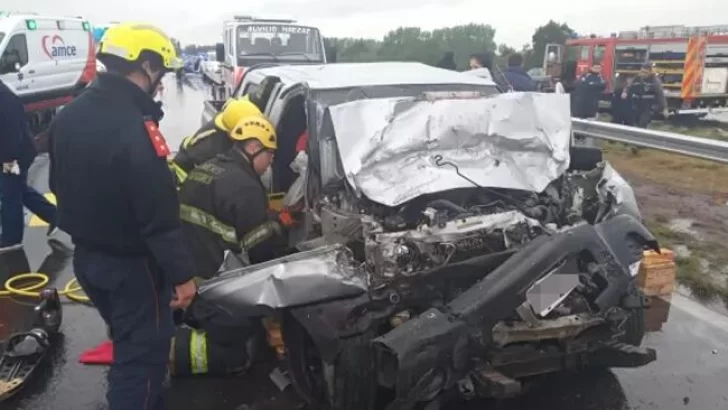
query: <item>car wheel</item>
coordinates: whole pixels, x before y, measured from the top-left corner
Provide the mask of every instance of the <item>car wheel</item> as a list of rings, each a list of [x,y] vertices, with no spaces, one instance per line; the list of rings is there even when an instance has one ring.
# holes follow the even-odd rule
[[[645,308],[638,308],[636,309],[631,309],[630,314],[624,326],[625,333],[622,339],[623,342],[634,346],[641,346],[645,333]]]
[[[323,361],[315,345],[303,326],[289,315],[283,322],[282,327],[283,340],[286,347],[289,374],[296,389],[312,408],[334,410],[374,410],[377,398],[376,370],[374,363],[374,355],[370,345],[373,335],[369,333],[344,340],[341,351],[333,364],[328,364]]]

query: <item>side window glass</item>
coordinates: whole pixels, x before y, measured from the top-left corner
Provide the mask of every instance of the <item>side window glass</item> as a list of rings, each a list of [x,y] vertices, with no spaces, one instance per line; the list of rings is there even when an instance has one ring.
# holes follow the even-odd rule
[[[253,82],[247,84],[243,89],[240,97],[250,94],[255,93],[259,87],[259,84],[257,84]]]
[[[602,45],[598,45],[597,47],[596,45],[594,52],[594,56],[592,65],[601,65],[603,62],[604,57],[606,49],[606,47]]]
[[[582,46],[581,48],[580,46],[580,54],[579,59],[582,60],[588,60],[590,48],[586,46]]]
[[[233,36],[233,30],[231,29],[227,31],[227,43],[228,43],[226,48],[228,51],[228,55],[234,57],[233,49],[234,45]]]
[[[24,67],[28,62],[28,51],[26,38],[25,34],[16,34],[10,38],[10,39],[5,50],[0,58],[0,70],[4,73],[12,72],[16,71],[16,67]]]

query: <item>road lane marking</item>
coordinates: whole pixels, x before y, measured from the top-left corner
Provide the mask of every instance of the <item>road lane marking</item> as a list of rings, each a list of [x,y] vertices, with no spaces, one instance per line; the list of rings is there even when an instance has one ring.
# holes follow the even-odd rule
[[[39,227],[48,226],[48,223],[44,221],[33,213],[28,223],[28,227]],[[56,198],[54,194],[49,192],[42,195],[55,206],[56,202]]]

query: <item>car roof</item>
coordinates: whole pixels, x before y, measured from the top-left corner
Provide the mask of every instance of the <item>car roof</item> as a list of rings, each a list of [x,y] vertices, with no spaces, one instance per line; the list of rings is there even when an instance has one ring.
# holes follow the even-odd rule
[[[287,87],[302,83],[315,90],[337,89],[368,86],[405,85],[451,84],[496,85],[493,81],[415,62],[376,62],[374,63],[335,63],[311,65],[307,64],[271,66],[254,70],[249,74],[262,77],[277,76]]]

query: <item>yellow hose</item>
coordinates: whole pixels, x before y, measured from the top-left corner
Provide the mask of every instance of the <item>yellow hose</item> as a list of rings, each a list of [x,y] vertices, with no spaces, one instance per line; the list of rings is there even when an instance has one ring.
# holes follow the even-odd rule
[[[49,282],[49,277],[42,273],[33,272],[15,275],[8,279],[4,284],[4,290],[0,290],[0,297],[13,295],[29,297],[40,297],[40,289],[44,288]],[[63,295],[70,300],[80,303],[87,303],[91,300],[81,292],[83,292],[75,277],[72,280],[68,281],[63,289],[58,291],[59,295]],[[21,287],[15,287],[14,284],[20,281],[29,280],[34,279],[39,282]]]

